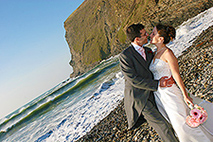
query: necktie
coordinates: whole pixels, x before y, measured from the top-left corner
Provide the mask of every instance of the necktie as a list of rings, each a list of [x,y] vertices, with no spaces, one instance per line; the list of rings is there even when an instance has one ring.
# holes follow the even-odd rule
[[[141,55],[144,59],[145,60],[146,60],[146,56],[144,48],[140,48],[138,49]]]

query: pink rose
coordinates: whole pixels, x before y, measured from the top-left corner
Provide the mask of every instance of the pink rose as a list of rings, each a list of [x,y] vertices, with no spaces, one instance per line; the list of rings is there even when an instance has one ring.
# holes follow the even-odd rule
[[[189,126],[195,128],[193,127],[197,127],[201,124],[200,123],[199,119],[196,119],[191,116],[187,116],[186,121],[186,122]]]
[[[201,117],[202,114],[200,110],[195,108],[196,109],[192,109],[190,112],[190,115],[194,118],[196,119]]]
[[[202,114],[199,119],[200,119],[200,123],[202,124],[203,123],[207,120],[208,116],[207,112],[205,111],[203,111]]]

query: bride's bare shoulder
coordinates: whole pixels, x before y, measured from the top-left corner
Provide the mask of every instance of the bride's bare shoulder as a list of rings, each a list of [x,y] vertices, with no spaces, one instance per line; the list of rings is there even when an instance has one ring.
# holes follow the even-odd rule
[[[170,55],[171,57],[171,55],[174,56],[174,54],[172,50],[168,48],[167,48],[164,53],[165,53],[166,56]]]
[[[167,48],[164,53],[163,56],[163,57],[168,63],[168,60],[172,60],[170,59],[174,60],[175,59],[176,60],[177,59],[172,50],[168,48]]]

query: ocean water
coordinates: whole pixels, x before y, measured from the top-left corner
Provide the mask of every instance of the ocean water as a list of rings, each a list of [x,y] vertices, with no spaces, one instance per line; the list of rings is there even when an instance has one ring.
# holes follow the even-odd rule
[[[69,79],[60,83],[37,98],[0,120],[0,141],[9,142],[62,142],[60,141],[70,142],[75,141],[92,129],[97,123],[108,115],[120,102],[123,98],[124,84],[124,79],[119,67],[118,55],[106,60],[102,61],[99,65],[83,75],[75,78]],[[213,8],[211,8],[193,18],[186,21],[178,27],[176,28],[177,32],[176,40],[168,45],[173,51],[177,57],[192,44],[196,37],[200,35],[202,31],[213,25]],[[154,50],[156,49],[148,44],[148,46]]]

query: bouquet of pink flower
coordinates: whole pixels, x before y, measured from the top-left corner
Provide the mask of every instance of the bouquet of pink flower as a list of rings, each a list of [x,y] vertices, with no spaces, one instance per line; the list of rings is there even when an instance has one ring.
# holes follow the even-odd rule
[[[190,127],[198,127],[198,126],[206,121],[208,117],[208,115],[205,109],[200,106],[199,107],[196,103],[194,106],[195,107],[190,107],[191,109],[190,114],[188,117],[187,115],[186,122]]]

